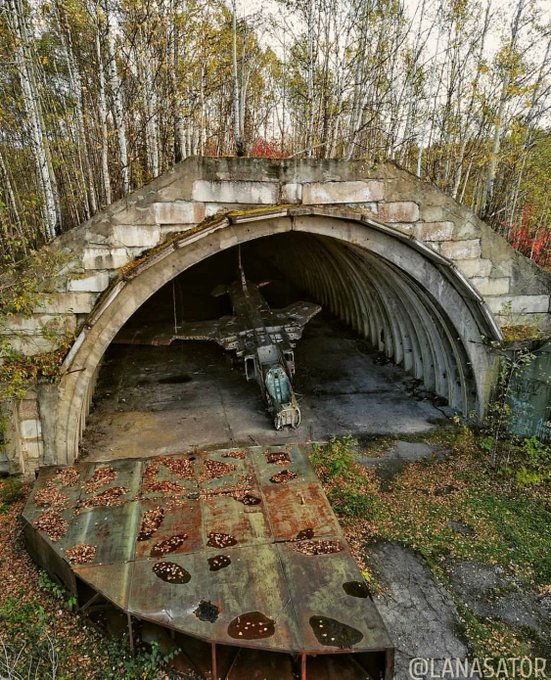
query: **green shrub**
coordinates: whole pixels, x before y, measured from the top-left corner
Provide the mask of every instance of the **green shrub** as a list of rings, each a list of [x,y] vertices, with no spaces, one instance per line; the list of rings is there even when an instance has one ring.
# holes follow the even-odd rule
[[[19,479],[12,477],[10,477],[0,481],[0,511],[4,510],[5,511],[9,506],[22,498],[24,494],[23,485]]]
[[[338,515],[359,518],[365,518],[372,512],[372,502],[369,496],[360,491],[344,487],[331,489],[328,494],[328,498],[334,510]]]
[[[318,475],[322,481],[327,481],[339,477],[348,477],[355,462],[353,451],[357,445],[357,441],[352,437],[348,435],[343,437],[332,437],[327,445],[314,445],[310,459]]]

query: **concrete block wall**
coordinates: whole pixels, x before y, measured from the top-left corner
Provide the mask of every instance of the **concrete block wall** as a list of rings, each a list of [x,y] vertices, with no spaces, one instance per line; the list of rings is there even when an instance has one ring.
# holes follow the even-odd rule
[[[11,330],[16,347],[30,354],[52,347],[41,335],[42,326],[52,322],[60,324],[70,332],[78,327],[121,268],[161,243],[170,233],[190,230],[204,219],[221,211],[282,204],[331,206],[355,208],[416,238],[452,261],[473,284],[502,323],[510,324],[532,322],[549,326],[550,296],[549,276],[514,250],[499,236],[470,212],[432,186],[390,163],[370,167],[366,163],[335,161],[271,161],[260,159],[187,159],[165,175],[98,214],[91,220],[58,239],[60,247],[67,250],[71,258],[61,290],[57,289],[33,319],[14,319]]]

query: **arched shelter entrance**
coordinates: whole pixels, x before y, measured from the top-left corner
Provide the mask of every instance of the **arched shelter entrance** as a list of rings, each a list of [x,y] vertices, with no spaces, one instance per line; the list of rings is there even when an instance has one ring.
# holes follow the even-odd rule
[[[65,361],[58,390],[55,444],[57,462],[71,462],[76,458],[100,362],[107,348],[123,325],[141,305],[164,285],[192,266],[232,246],[268,237],[289,238],[289,248],[278,248],[278,267],[395,362],[401,364],[429,389],[445,398],[452,407],[464,413],[484,410],[494,378],[494,362],[488,350],[488,341],[501,339],[501,333],[480,295],[451,262],[422,243],[383,223],[345,209],[296,207],[235,212],[209,219],[184,234],[178,234],[126,267],[121,278],[106,291],[88,318]]]

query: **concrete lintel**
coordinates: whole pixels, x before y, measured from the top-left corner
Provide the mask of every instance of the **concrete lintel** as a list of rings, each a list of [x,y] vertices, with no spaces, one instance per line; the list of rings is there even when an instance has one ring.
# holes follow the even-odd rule
[[[230,215],[229,218],[231,223],[235,224],[266,220],[267,219],[271,219],[279,217],[284,217],[288,216],[289,212],[287,208],[263,211],[260,213],[256,213],[252,212],[248,214],[238,215]]]

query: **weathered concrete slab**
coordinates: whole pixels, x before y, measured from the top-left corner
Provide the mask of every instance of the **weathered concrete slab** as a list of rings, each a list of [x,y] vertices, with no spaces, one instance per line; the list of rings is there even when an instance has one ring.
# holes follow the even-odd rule
[[[367,546],[367,557],[374,567],[383,586],[383,591],[373,597],[396,647],[395,668],[395,678],[401,680],[410,678],[410,662],[416,658],[433,659],[435,671],[439,674],[445,659],[466,658],[470,653],[459,633],[459,616],[452,598],[442,587],[436,583],[430,572],[414,552],[397,544],[379,543]]]
[[[203,220],[205,216],[204,206],[200,202],[190,201],[174,201],[170,202],[158,202],[152,204],[152,209],[155,221],[159,224],[197,224]]]
[[[424,241],[444,241],[452,238],[454,229],[454,222],[423,222],[415,224],[414,232],[416,237]]]
[[[192,196],[194,201],[247,204],[275,204],[278,200],[278,184],[271,182],[245,181],[218,181],[196,180],[193,185],[193,191]]]
[[[476,259],[480,257],[481,253],[480,239],[470,239],[466,240],[453,242],[443,242],[441,245],[440,252],[446,257],[453,260],[461,260]]]
[[[72,279],[67,282],[67,290],[71,292],[101,292],[109,285],[109,274],[105,271],[101,271],[97,273],[89,276],[86,276]]]
[[[302,201],[304,205],[321,204],[358,203],[372,202],[382,200],[384,196],[384,184],[379,181],[357,181],[339,182],[329,181],[304,184],[302,197]]]
[[[397,201],[399,202],[384,203],[379,206],[379,216],[381,220],[392,223],[397,222],[416,222],[419,218],[419,205],[411,201]]]
[[[117,224],[113,226],[113,235],[112,239],[114,244],[122,244],[128,247],[141,247],[150,248],[154,246],[159,242],[160,234],[160,229],[158,225],[121,225]]]

